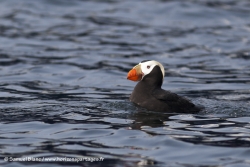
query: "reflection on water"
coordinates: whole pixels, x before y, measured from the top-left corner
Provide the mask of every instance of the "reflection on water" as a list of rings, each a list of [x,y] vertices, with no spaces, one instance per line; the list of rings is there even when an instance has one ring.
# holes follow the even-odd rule
[[[26,0],[2,0],[0,7],[0,122],[0,160],[1,166],[61,166],[126,166],[228,166],[249,166],[250,102],[249,84],[250,80],[249,51],[250,27],[250,2],[245,0],[215,1],[204,0],[200,1],[151,1],[92,1],[42,0],[38,1]],[[197,105],[205,106],[204,110],[197,114],[160,113],[146,110],[130,103],[128,98],[136,83],[126,80],[126,74],[135,64],[146,59],[153,59],[162,63],[167,70],[163,88],[187,97]],[[2,159],[6,157],[104,157],[104,162],[7,162]]]

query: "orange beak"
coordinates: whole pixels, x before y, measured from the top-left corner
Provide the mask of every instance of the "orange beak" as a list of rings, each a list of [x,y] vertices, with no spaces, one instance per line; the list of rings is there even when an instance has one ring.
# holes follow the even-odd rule
[[[127,79],[129,80],[136,81],[140,81],[142,78],[142,74],[141,70],[140,65],[135,65],[137,66],[133,67],[134,68],[130,70],[127,75]]]

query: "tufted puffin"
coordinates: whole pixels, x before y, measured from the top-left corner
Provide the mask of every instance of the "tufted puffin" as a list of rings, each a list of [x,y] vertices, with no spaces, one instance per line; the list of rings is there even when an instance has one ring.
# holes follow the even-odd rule
[[[167,112],[190,113],[197,113],[200,109],[187,99],[169,91],[164,90],[161,88],[165,74],[164,68],[162,64],[154,60],[144,60],[134,67],[128,72],[127,79],[134,81],[139,81],[135,87],[130,97],[130,101],[142,107],[152,111]]]

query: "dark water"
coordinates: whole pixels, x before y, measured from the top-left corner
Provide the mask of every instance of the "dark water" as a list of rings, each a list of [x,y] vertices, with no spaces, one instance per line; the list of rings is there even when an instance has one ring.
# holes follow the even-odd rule
[[[33,166],[39,167],[48,166],[83,166],[106,167],[163,166],[192,167],[200,166],[241,167],[250,166],[250,102],[250,2],[246,0],[178,0],[174,1],[138,0],[117,1],[51,0],[0,0],[0,125],[0,165],[6,167]],[[187,97],[197,104],[205,106],[206,109],[195,115],[189,114],[161,113],[146,111],[136,107],[127,100],[135,85],[134,82],[126,80],[127,71],[139,62],[146,59],[154,59],[162,63],[167,70],[163,88]],[[20,158],[31,157],[35,158],[72,157],[104,158],[104,161],[94,162],[87,161],[76,162],[54,161],[50,162],[26,161],[18,161],[12,162],[4,161],[4,157]]]

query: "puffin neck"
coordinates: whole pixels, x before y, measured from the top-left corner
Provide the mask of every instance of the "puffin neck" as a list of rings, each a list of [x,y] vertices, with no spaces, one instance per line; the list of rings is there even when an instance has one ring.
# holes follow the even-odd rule
[[[163,76],[161,70],[159,66],[155,66],[151,72],[143,77],[142,82],[143,82],[153,88],[161,88],[163,81]]]

